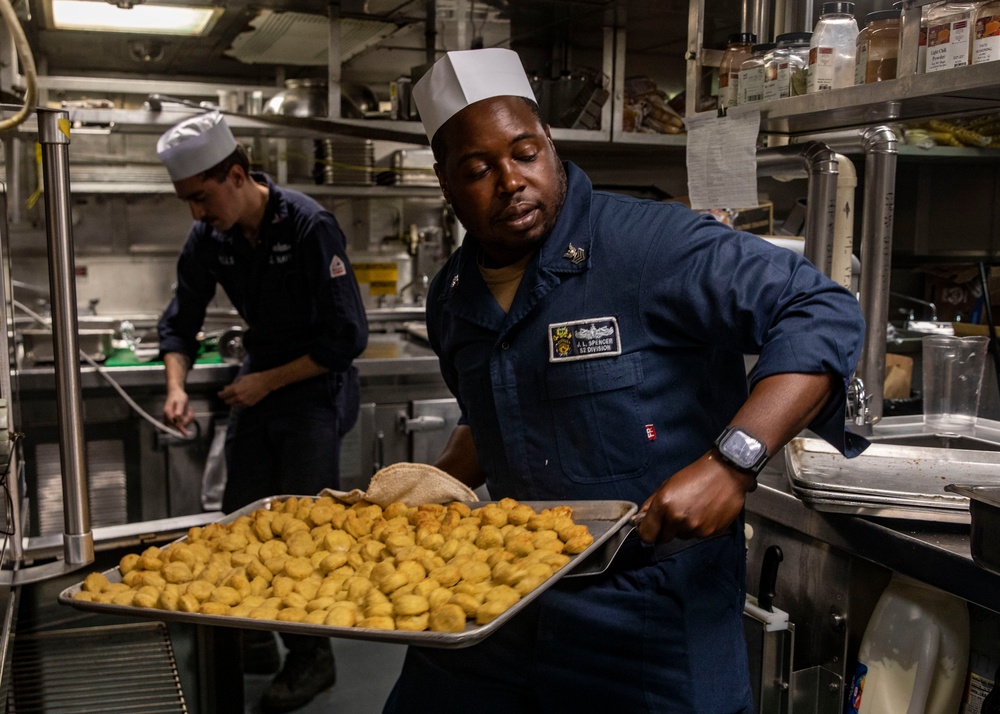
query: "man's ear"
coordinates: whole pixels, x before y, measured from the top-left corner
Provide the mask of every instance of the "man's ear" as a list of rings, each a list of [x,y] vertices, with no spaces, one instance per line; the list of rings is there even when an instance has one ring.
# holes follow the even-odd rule
[[[435,163],[433,167],[443,195],[448,204],[452,204],[452,199],[448,188],[447,181],[444,176],[444,172],[438,163]]]
[[[229,177],[232,178],[235,188],[241,188],[247,179],[247,175],[241,166],[235,163],[230,169],[229,173]]]

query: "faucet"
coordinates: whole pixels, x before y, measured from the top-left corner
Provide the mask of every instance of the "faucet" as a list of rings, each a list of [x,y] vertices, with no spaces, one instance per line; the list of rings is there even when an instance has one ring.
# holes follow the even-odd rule
[[[865,427],[867,431],[872,428],[872,423],[869,408],[869,403],[871,399],[871,395],[866,394],[865,385],[860,377],[855,376],[848,385],[847,396],[847,416],[856,426]]]
[[[938,318],[935,303],[918,299],[898,292],[893,291],[889,294],[904,301],[908,301],[928,308],[930,315],[930,321],[937,322]],[[907,310],[901,307],[898,311],[902,314],[907,315],[907,319],[910,323],[915,320],[914,310]]]
[[[397,297],[402,298],[403,294],[406,290],[419,284],[420,290],[414,292],[414,302],[418,304],[422,304],[429,285],[430,279],[426,273],[422,273],[419,277],[415,278],[405,285],[400,288],[397,293]]]

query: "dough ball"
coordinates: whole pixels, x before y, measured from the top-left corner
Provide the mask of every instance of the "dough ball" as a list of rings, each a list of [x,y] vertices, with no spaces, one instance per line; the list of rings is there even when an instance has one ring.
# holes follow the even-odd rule
[[[187,613],[196,613],[200,611],[201,602],[193,595],[189,592],[185,592],[178,597],[178,610]]]
[[[565,541],[564,552],[572,554],[577,554],[581,553],[594,543],[593,537],[587,532],[578,535],[574,535]]]
[[[304,608],[292,607],[286,607],[278,611],[276,618],[278,621],[289,622],[303,622],[308,614]]]
[[[272,558],[286,555],[288,551],[288,546],[284,541],[278,540],[272,540],[262,544],[259,553],[259,558],[263,563]]]
[[[484,596],[484,601],[488,602],[497,601],[505,603],[508,607],[520,600],[520,595],[513,587],[506,585],[497,585],[486,592]]]
[[[320,625],[324,625],[327,614],[328,614],[327,610],[320,609],[318,610],[308,611],[303,621],[305,624]]]
[[[480,530],[475,540],[475,545],[481,549],[500,548],[504,547],[504,537],[499,528],[494,525],[485,525]]]
[[[213,590],[208,602],[217,603],[231,607],[239,603],[243,599],[237,590],[228,586],[219,586]]]
[[[288,554],[293,557],[297,558],[302,557],[307,557],[313,554],[317,548],[312,536],[308,531],[299,530],[292,533],[289,537],[285,539],[288,547]]]
[[[284,608],[295,608],[305,610],[308,603],[308,599],[302,595],[296,592],[290,592],[282,598],[282,604]]]
[[[329,524],[334,514],[334,508],[332,503],[318,503],[313,505],[309,512],[308,519],[314,526],[319,526]]]
[[[191,568],[185,562],[170,562],[163,567],[162,574],[165,581],[171,583],[181,583],[193,580],[193,574]]]
[[[353,627],[359,619],[356,606],[352,603],[344,603],[342,602],[331,608],[325,619],[325,624],[329,626],[342,627]]]
[[[420,563],[414,560],[407,560],[398,564],[397,568],[397,572],[403,574],[407,579],[407,583],[415,584],[423,580],[427,577],[427,571]]]
[[[333,530],[324,535],[324,548],[332,553],[349,551],[356,541],[351,535],[342,530]]]
[[[311,561],[305,557],[293,557],[284,563],[283,572],[289,577],[295,580],[301,580],[307,577],[313,573],[313,569]]]
[[[119,570],[124,575],[138,567],[139,555],[134,553],[130,553],[122,557],[119,562]]]
[[[397,630],[404,631],[423,631],[428,628],[429,620],[429,614],[426,612],[418,615],[400,616],[395,617],[395,626]]]
[[[491,575],[491,569],[486,563],[477,561],[469,561],[461,565],[459,569],[462,580],[471,583],[478,583],[483,582],[489,579]]]
[[[198,610],[199,614],[210,615],[227,615],[231,607],[222,603],[209,601],[201,603]]]
[[[91,572],[84,580],[82,586],[82,591],[93,592],[102,592],[110,583],[105,575],[98,572]]]
[[[478,607],[475,613],[475,620],[478,625],[485,625],[494,620],[509,608],[508,604],[502,601],[487,601]]]
[[[343,567],[347,562],[347,555],[343,552],[332,552],[319,563],[320,570],[321,570],[325,573],[331,573],[339,568]]]
[[[482,603],[482,599],[473,595],[466,593],[454,593],[449,600],[449,603],[459,606],[468,617],[474,617],[479,607]]]
[[[208,581],[199,579],[189,583],[185,592],[196,598],[199,601],[203,601],[208,600],[215,588],[214,584]]]
[[[356,626],[362,628],[388,630],[395,630],[395,623],[392,617],[386,616],[378,616],[376,617],[366,617],[357,622]]]
[[[514,525],[525,525],[532,517],[536,515],[534,509],[525,504],[519,504],[508,511],[507,518],[507,522]]]
[[[390,519],[398,517],[407,517],[410,508],[403,502],[396,501],[391,503],[384,509],[383,514],[386,519]]]
[[[460,606],[456,604],[442,604],[431,609],[429,613],[428,626],[431,631],[438,632],[462,632],[465,628],[467,618],[465,610]]]
[[[427,612],[430,608],[428,600],[424,597],[414,594],[409,594],[396,599],[393,605],[395,616],[408,616],[419,615]]]

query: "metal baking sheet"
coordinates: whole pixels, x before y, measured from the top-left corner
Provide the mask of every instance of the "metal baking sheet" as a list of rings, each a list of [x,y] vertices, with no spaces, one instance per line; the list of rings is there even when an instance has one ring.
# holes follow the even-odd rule
[[[58,602],[83,610],[161,620],[292,633],[444,648],[461,648],[476,644],[494,632],[601,546],[623,527],[629,528],[631,516],[637,511],[637,504],[627,501],[523,501],[537,510],[558,505],[572,507],[574,522],[587,526],[595,542],[581,553],[570,557],[570,561],[547,580],[487,625],[468,622],[464,631],[455,633],[397,631],[350,627],[339,627],[190,613],[74,600],[74,596],[82,589],[83,581],[65,589],[58,595]],[[220,519],[220,523],[227,524],[260,508],[267,508],[272,502],[287,500],[291,495],[267,497]],[[121,572],[115,567],[102,573],[113,583],[121,581]],[[475,509],[492,502],[484,501],[467,504]]]
[[[968,511],[937,509],[924,506],[908,506],[893,504],[876,504],[834,499],[810,499],[802,498],[803,502],[816,510],[833,513],[893,519],[928,521],[939,523],[970,524],[970,516]]]
[[[820,510],[831,510],[835,504],[841,513],[845,504],[859,514],[925,520],[941,520],[944,514],[950,522],[969,522],[967,497],[944,491],[947,484],[972,481],[1000,485],[1000,453],[994,451],[938,448],[874,443],[859,457],[848,460],[824,440],[800,437],[792,440],[785,450],[786,470],[793,492],[811,495],[810,504]],[[886,509],[891,509],[894,515],[886,516]]]

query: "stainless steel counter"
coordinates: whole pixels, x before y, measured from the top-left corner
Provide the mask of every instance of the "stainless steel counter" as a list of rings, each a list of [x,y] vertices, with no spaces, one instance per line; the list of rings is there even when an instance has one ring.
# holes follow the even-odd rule
[[[363,379],[422,375],[434,378],[441,377],[437,357],[426,343],[399,333],[372,333],[367,349],[355,363]],[[164,380],[162,365],[137,365],[106,368],[109,375],[123,387],[162,389]],[[187,385],[194,388],[227,383],[235,376],[238,366],[229,364],[199,364],[188,374]],[[52,365],[41,365],[19,370],[17,380],[20,388],[28,392],[51,388],[55,379]],[[81,365],[81,385],[83,389],[101,388],[108,385],[93,367]]]
[[[931,521],[897,520],[829,513],[810,508],[792,493],[784,468],[783,460],[779,454],[760,476],[758,489],[747,497],[747,508],[749,512],[856,556],[922,581],[994,611],[1000,612],[1000,576],[983,569],[972,560],[969,542],[970,529],[969,525],[939,524]]]

